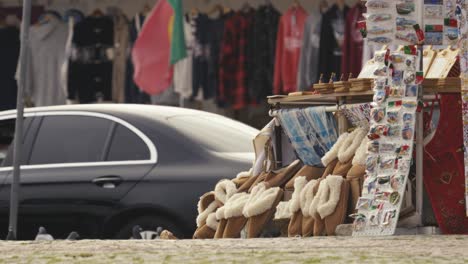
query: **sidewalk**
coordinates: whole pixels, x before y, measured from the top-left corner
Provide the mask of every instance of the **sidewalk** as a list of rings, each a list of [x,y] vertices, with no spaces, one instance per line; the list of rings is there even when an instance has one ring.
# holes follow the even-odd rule
[[[171,263],[294,263],[468,263],[468,236],[409,236],[404,237],[378,238],[321,238],[297,239],[224,240],[196,241],[191,240],[179,241],[103,241],[53,242],[38,243],[34,242],[0,242],[0,263]]]

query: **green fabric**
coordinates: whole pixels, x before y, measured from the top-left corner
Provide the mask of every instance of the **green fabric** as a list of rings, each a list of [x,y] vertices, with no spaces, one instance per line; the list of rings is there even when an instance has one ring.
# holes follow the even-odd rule
[[[171,45],[171,50],[170,63],[173,65],[187,56],[184,28],[184,18],[182,0],[167,0],[172,7],[174,11],[174,20]]]

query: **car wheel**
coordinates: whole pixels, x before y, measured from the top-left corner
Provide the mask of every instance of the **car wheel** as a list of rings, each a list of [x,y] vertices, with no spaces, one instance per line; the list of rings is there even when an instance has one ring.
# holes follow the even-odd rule
[[[159,226],[171,232],[176,236],[180,238],[183,234],[177,226],[170,221],[166,219],[160,217],[154,216],[144,216],[132,220],[127,224],[120,229],[115,236],[115,239],[123,240],[132,239],[132,231],[135,226],[139,225],[143,230],[141,234],[144,240],[153,240],[157,238],[157,234],[156,231]]]

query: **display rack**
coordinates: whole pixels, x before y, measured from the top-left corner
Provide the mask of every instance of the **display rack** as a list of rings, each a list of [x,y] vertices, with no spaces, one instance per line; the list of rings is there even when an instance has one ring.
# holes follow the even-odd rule
[[[423,132],[424,126],[421,112],[417,114],[416,127],[416,187],[414,191],[410,181],[406,182],[407,187],[404,198],[406,206],[402,211],[414,211],[398,221],[398,228],[395,234],[438,234],[438,229],[434,227],[425,227],[423,216],[425,215],[424,208],[423,169],[423,151],[424,143]],[[272,96],[267,99],[271,107],[270,116],[275,117],[277,110],[294,107],[325,106],[327,112],[338,112],[342,106],[350,106],[354,104],[368,103],[372,102],[374,91],[365,91],[367,92],[345,93],[317,94],[304,94],[284,96]],[[424,101],[430,101],[435,99],[435,94],[442,93],[461,93],[460,87],[454,88],[437,88],[431,87],[421,89],[421,95]],[[340,134],[348,131],[348,121],[344,115],[338,115],[338,128]],[[281,127],[278,121],[276,124],[277,148],[281,154],[281,144],[277,144],[282,141],[278,138],[281,134]],[[277,159],[281,165],[281,155],[278,155]],[[413,199],[413,192],[415,192],[415,199]]]

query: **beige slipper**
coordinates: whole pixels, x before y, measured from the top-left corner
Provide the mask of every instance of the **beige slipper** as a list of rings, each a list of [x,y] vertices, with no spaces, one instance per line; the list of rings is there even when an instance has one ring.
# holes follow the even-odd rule
[[[360,147],[359,147],[353,160],[353,166],[348,173],[346,177],[350,185],[350,194],[348,206],[348,216],[357,212],[356,207],[358,201],[362,193],[363,184],[366,172],[366,164],[368,144],[370,141],[367,137],[363,139]]]
[[[325,168],[310,166],[306,165],[301,168],[291,180],[287,183],[285,187],[285,191],[294,190],[294,183],[295,179],[299,177],[304,176],[306,177],[307,181],[309,181],[313,179],[318,179],[323,176],[324,171],[325,173]]]
[[[293,161],[290,165],[275,172],[270,173],[266,176],[264,181],[267,185],[268,188],[279,187],[284,187],[284,185],[299,171],[302,166],[300,160]]]
[[[247,234],[247,238],[255,238],[259,237],[263,229],[268,222],[273,219],[274,214],[277,206],[283,197],[283,191],[278,187],[267,189],[265,183],[261,183],[253,189],[248,201],[244,208],[243,212],[244,216],[248,219],[246,226]]]
[[[196,230],[194,234],[193,239],[213,239],[215,235],[216,231],[218,227],[218,222],[216,219],[216,213],[212,213],[207,217],[206,224],[200,227]]]
[[[247,218],[243,214],[243,210],[250,196],[249,194],[245,193],[237,193],[229,199],[224,207],[224,216],[227,220],[222,237],[225,238],[239,238],[242,230],[247,222]]]
[[[312,180],[302,189],[300,197],[300,203],[301,211],[303,216],[302,221],[302,237],[309,237],[313,235],[315,221],[311,213],[310,208],[315,197],[314,192],[315,187],[318,185],[318,180]]]
[[[219,204],[224,205],[229,198],[233,196],[237,192],[237,188],[235,183],[230,180],[222,180],[216,184],[215,189],[215,196],[216,202],[217,200]]]
[[[288,229],[288,236],[293,237],[302,236],[302,222],[301,199],[301,195],[302,191],[307,184],[307,180],[306,176],[295,177],[294,187],[294,191],[291,199],[289,202],[289,212],[292,214],[290,223]]]
[[[325,226],[328,236],[335,236],[336,227],[339,225],[344,224],[345,220],[347,216],[348,201],[349,195],[349,181],[343,180],[340,187],[337,191],[339,196],[339,199],[334,211],[332,214],[325,217],[322,214],[322,218],[324,218]],[[323,208],[319,208],[319,212],[321,212]],[[332,192],[330,195],[331,196],[335,195]]]

